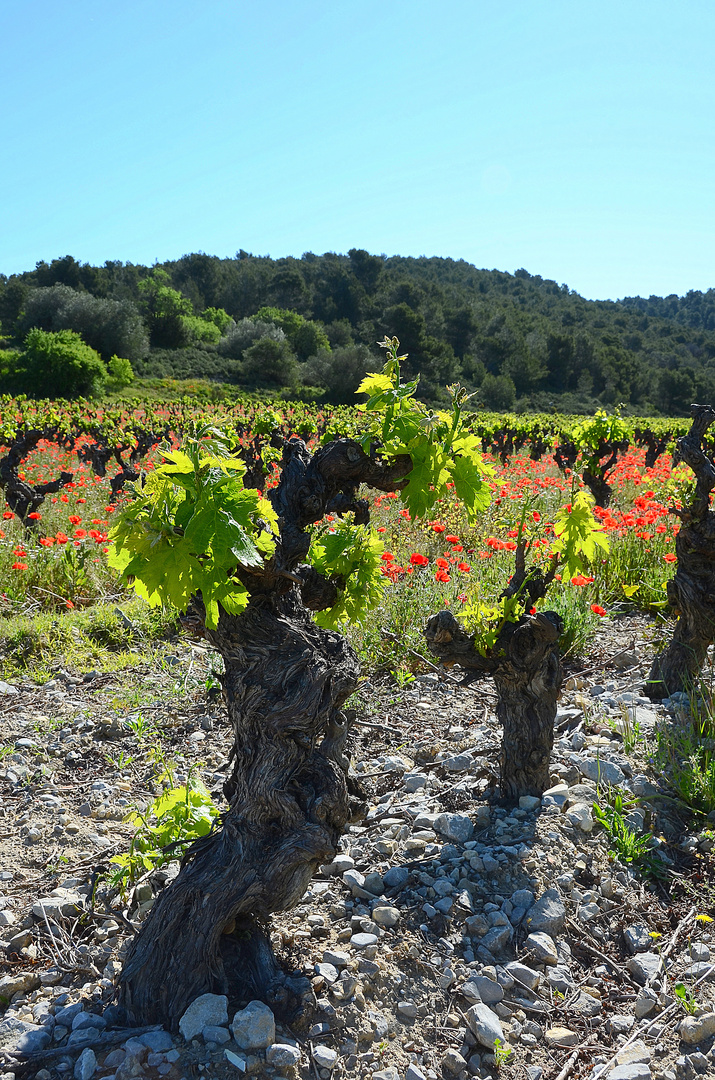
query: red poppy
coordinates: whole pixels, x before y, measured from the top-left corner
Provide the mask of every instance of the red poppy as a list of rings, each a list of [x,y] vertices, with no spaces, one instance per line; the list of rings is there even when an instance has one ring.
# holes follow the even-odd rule
[[[15,517],[14,512],[10,510],[7,510],[3,512],[3,519],[5,520],[9,520]]]
[[[460,542],[460,538],[458,536],[449,534],[451,535],[446,535],[445,540],[450,543],[454,544]]]
[[[664,561],[671,563],[677,561],[677,555],[671,552],[663,555]]]
[[[435,580],[442,583],[449,583],[451,579],[449,575],[446,571],[440,569],[436,572],[435,576]]]
[[[384,551],[381,557],[382,561],[386,562],[390,562],[394,561],[394,555],[388,551]]]
[[[12,569],[17,570],[27,570],[29,565],[17,561],[12,564]]]
[[[40,520],[42,516],[39,512],[35,511],[27,515],[29,520]]]
[[[590,608],[592,612],[599,616],[603,616],[607,615],[606,609],[597,604],[591,604]]]
[[[440,557],[436,559],[436,564],[438,568],[444,570],[448,569],[449,564],[446,559]]]
[[[469,573],[471,570],[471,566],[465,562],[461,562],[456,566],[461,572],[465,573]]]
[[[429,558],[419,553],[413,553],[410,557],[410,563],[414,566],[426,566],[429,562]]]
[[[80,516],[74,515],[70,515],[69,522],[74,525],[79,525],[82,520]]]
[[[432,530],[436,533],[443,533],[446,531],[446,527],[440,523],[436,523],[432,525]]]

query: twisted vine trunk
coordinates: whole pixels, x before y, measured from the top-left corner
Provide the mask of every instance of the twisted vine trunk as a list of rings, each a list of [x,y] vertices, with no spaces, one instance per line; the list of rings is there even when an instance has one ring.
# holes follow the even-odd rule
[[[687,435],[678,440],[674,462],[683,461],[690,467],[696,478],[695,496],[688,507],[676,512],[683,522],[676,538],[677,572],[667,587],[668,602],[677,614],[677,621],[671,642],[654,660],[645,692],[653,699],[661,699],[679,691],[690,692],[697,684],[708,649],[715,639],[715,514],[710,506],[710,497],[715,484],[715,465],[703,445],[705,434],[715,421],[715,409],[709,406],[692,405],[691,410],[693,422]]]
[[[350,724],[341,707],[357,685],[359,670],[355,653],[339,634],[318,627],[309,613],[331,607],[338,596],[337,585],[301,563],[311,542],[306,528],[328,512],[354,514],[355,520],[367,521],[367,503],[354,498],[360,481],[388,491],[403,486],[412,461],[404,456],[385,467],[350,440],[338,440],[310,455],[300,439],[285,442],[281,483],[270,495],[281,526],[275,555],[260,573],[246,571],[242,578],[252,597],[243,613],[234,617],[221,609],[217,630],[207,629],[200,597],[193,600],[186,622],[216,648],[225,661],[224,689],[234,737],[232,773],[224,788],[230,805],[216,831],[194,844],[185,855],[179,875],[161,894],[129,950],[119,981],[119,1002],[132,1022],[160,1022],[174,1030],[192,999],[206,992],[226,994],[235,1000],[260,998],[285,1016],[296,1007],[298,988],[281,973],[271,947],[267,928],[271,914],[297,905],[317,868],[333,859],[344,825],[363,810],[359,790],[350,786],[345,749]]]
[[[554,736],[554,724],[562,678],[562,671],[558,645],[562,624],[559,616],[552,612],[524,616],[516,623],[508,626],[488,656],[484,656],[475,648],[473,635],[467,634],[448,610],[431,616],[424,633],[430,651],[447,664],[459,663],[464,669],[492,674],[498,695],[497,716],[503,726],[499,788],[502,801],[513,802],[523,795],[541,795],[549,786],[549,766]]]
[[[195,844],[185,858],[180,875],[159,897],[141,932],[132,944],[122,972],[120,1001],[133,1019],[171,1024],[174,1029],[192,998],[209,991],[237,998],[261,997],[276,1007],[290,1005],[291,994],[274,959],[265,927],[272,913],[297,905],[317,868],[334,857],[340,835],[361,804],[348,790],[345,745],[349,727],[341,706],[357,684],[358,660],[341,636],[316,627],[294,589],[281,599],[258,598],[239,617],[221,615],[218,629],[205,635],[224,657],[226,700],[235,735],[233,770],[225,788],[230,804],[220,829]]]

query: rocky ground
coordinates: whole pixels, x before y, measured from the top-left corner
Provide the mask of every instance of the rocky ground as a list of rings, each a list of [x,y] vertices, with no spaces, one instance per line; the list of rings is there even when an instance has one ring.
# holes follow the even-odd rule
[[[263,1005],[208,996],[192,1004],[176,1037],[161,1029],[121,1030],[111,1000],[124,949],[177,865],[147,875],[125,898],[109,884],[110,857],[127,849],[133,828],[123,821],[129,809],[151,801],[162,762],[172,761],[179,782],[197,762],[208,787],[219,792],[232,738],[221,701],[211,703],[210,655],[198,646],[175,642],[168,653],[114,675],[73,676],[70,656],[49,683],[0,682],[0,1020],[0,1077],[79,1078],[287,1076],[412,1080],[477,1076],[550,1080],[608,1075],[609,1080],[682,1080],[715,1074],[715,937],[703,916],[715,917],[711,822],[688,820],[648,761],[658,725],[673,722],[683,701],[654,706],[640,695],[651,649],[644,619],[607,620],[582,674],[572,672],[561,696],[550,791],[509,811],[489,802],[499,740],[489,682],[461,688],[455,679],[430,673],[398,688],[386,678],[369,680],[360,689],[353,764],[371,798],[368,816],[343,837],[341,854],[313,882],[298,908],[274,919],[273,937],[290,978],[304,989],[304,1012],[288,1027]],[[655,833],[654,857],[667,873],[660,882],[644,878],[609,855],[609,838],[591,814],[600,783],[628,800],[623,812],[634,834]]]

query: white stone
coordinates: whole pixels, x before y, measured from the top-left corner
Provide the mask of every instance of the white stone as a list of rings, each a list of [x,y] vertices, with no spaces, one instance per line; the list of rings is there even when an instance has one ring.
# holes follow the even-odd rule
[[[298,1047],[283,1043],[273,1043],[266,1048],[266,1063],[274,1066],[280,1068],[294,1067],[300,1062],[301,1054]]]
[[[75,1065],[73,1073],[75,1080],[91,1080],[97,1068],[97,1060],[94,1052],[90,1047],[86,1047],[82,1052]]]
[[[470,840],[473,834],[474,826],[472,820],[464,814],[452,813],[442,813],[437,816],[434,822],[434,829],[446,838],[459,843],[464,843]]]
[[[228,1023],[228,998],[224,995],[204,994],[195,999],[185,1011],[179,1022],[179,1030],[186,1041],[190,1041],[202,1032],[205,1027],[211,1025],[221,1026]]]
[[[388,905],[377,905],[372,912],[372,919],[378,926],[390,928],[394,927],[399,923],[401,915],[400,911],[396,908]]]
[[[262,1002],[254,1000],[247,1005],[245,1009],[235,1012],[231,1026],[234,1038],[239,1047],[244,1050],[250,1050],[265,1049],[275,1042],[275,1021],[272,1011]]]
[[[466,1016],[467,1025],[481,1046],[493,1049],[498,1038],[502,1046],[504,1042],[504,1033],[498,1016],[486,1005],[482,1003],[476,1003],[467,1011]]]
[[[325,1068],[329,1070],[333,1069],[338,1061],[339,1055],[336,1050],[320,1044],[314,1046],[312,1056],[315,1063],[318,1068]]]
[[[708,1012],[699,1017],[691,1016],[687,1016],[681,1023],[679,1031],[682,1040],[689,1045],[696,1045],[715,1034],[715,1012]]]
[[[526,949],[530,952],[536,961],[555,966],[558,964],[558,955],[555,943],[552,937],[546,933],[541,932],[528,934],[525,944]]]

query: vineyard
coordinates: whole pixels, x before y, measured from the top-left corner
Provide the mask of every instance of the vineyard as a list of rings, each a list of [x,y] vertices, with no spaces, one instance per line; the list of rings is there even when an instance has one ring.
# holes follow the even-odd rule
[[[360,406],[323,409],[301,403],[178,400],[112,405],[0,397],[0,710],[7,704],[8,741],[0,763],[0,828],[18,821],[26,851],[0,879],[9,904],[0,914],[9,967],[0,987],[15,1023],[42,1028],[40,1000],[54,1001],[48,1033],[9,1050],[5,1065],[18,1076],[103,1075],[227,1076],[242,1072],[419,1080],[427,1076],[592,1076],[593,1057],[607,1068],[709,1054],[710,939],[715,768],[710,670],[712,569],[713,410],[694,405],[691,420],[475,413],[463,388],[450,386],[451,411],[433,412],[402,379],[393,338],[384,371],[364,379]],[[85,821],[68,832],[68,810],[51,811],[76,782],[87,789],[84,817],[98,828],[88,852]],[[18,921],[27,899],[53,887],[78,909]],[[80,1000],[73,1016],[99,1016],[92,1041],[73,1040],[56,1016]],[[263,1008],[281,1030],[262,1043],[244,1034]],[[64,683],[70,695],[49,720],[38,700]],[[72,693],[96,697],[71,720]],[[633,1044],[647,1056],[615,1059]],[[38,798],[50,818],[32,822]],[[239,1008],[229,1030],[224,1001]],[[203,1001],[205,1021],[186,1020]],[[652,944],[668,939],[669,962]]]

